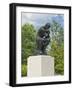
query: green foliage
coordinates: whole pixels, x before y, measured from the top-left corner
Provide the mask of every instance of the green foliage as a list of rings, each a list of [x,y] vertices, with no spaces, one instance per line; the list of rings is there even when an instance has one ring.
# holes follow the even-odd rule
[[[27,64],[27,57],[28,57],[34,54],[36,44],[35,46],[36,42],[36,39],[35,41],[36,36],[36,32],[33,25],[26,23],[28,24],[23,25],[22,28],[22,65],[23,63]]]
[[[64,73],[64,31],[62,27],[57,23],[54,21],[53,21],[51,29],[51,48],[49,52],[49,55],[53,56],[55,60],[55,72],[56,74],[60,74],[63,75]]]
[[[60,24],[59,24],[55,21],[52,22],[51,30],[51,34],[52,40],[58,41],[57,42],[59,45],[64,42],[64,31]]]
[[[49,53],[50,55],[54,57],[55,61],[55,73],[58,74],[62,74],[60,75],[64,74],[64,46],[62,45],[59,46],[56,41],[52,41],[51,44],[51,49]]]
[[[21,72],[22,76],[27,76],[27,65],[23,64],[22,64],[21,68]]]

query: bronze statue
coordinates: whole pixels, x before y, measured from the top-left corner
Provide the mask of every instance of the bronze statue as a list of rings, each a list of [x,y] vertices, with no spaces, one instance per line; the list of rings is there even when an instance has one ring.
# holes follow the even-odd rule
[[[50,24],[48,23],[44,26],[43,26],[38,30],[37,35],[36,41],[37,45],[37,54],[42,55],[46,55],[47,54],[46,49],[47,46],[50,42],[50,32],[49,27],[50,29]]]

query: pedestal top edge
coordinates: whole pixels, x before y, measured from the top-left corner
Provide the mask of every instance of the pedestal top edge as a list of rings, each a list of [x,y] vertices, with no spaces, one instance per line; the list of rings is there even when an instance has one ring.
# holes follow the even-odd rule
[[[39,58],[37,57],[42,58],[54,58],[54,57],[46,55],[37,55],[35,56],[30,56],[27,58]]]

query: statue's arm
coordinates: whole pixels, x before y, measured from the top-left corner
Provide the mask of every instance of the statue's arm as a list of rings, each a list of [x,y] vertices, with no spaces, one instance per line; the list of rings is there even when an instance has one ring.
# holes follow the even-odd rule
[[[38,31],[38,36],[40,36],[41,37],[44,33],[44,27],[41,27]]]
[[[43,41],[45,39],[39,36],[37,36],[37,40],[39,40]]]

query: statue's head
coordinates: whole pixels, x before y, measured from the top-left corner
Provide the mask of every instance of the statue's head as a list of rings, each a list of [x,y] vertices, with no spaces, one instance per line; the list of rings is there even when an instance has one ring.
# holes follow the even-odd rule
[[[49,29],[50,27],[50,23],[47,23],[45,26],[46,29]]]

